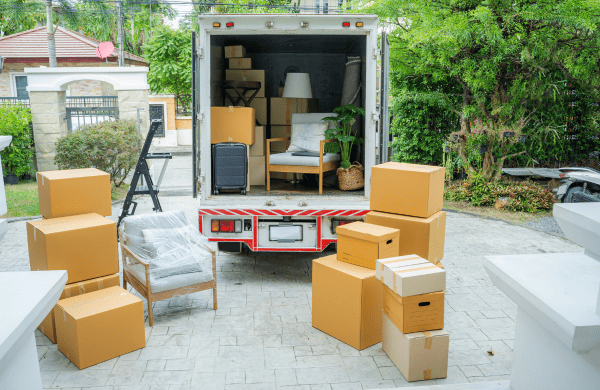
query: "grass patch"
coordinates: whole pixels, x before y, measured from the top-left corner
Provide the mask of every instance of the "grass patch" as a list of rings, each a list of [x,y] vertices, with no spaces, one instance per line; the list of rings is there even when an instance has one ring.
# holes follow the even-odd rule
[[[35,216],[39,215],[38,193],[37,182],[35,181],[21,181],[16,185],[6,185],[5,187],[8,213],[0,217],[5,218],[9,218],[29,216]],[[129,188],[129,184],[123,184],[118,188],[114,187],[114,184],[111,184],[111,198],[113,201],[125,198]]]
[[[543,217],[547,217],[552,215],[552,211],[542,211],[535,213],[520,212],[506,211],[508,210],[501,211],[492,206],[474,206],[470,203],[465,201],[456,201],[444,200],[444,207],[446,209],[460,211],[478,215],[483,217],[494,218],[515,223],[524,223],[537,220]]]

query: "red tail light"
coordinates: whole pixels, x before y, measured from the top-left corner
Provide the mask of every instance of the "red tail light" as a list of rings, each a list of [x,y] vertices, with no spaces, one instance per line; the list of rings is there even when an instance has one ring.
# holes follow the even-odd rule
[[[344,27],[350,27],[350,22],[343,22],[342,25]]]
[[[234,25],[234,23],[232,22],[227,22],[226,25],[226,27],[233,27]]]
[[[221,220],[220,223],[220,232],[234,232],[235,230],[234,221],[232,220]]]

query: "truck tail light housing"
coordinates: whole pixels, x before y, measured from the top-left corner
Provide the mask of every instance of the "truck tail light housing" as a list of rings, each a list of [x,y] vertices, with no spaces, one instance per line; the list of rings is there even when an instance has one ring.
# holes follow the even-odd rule
[[[220,23],[218,22],[214,22],[213,25],[213,27],[220,27]]]
[[[359,221],[362,221],[362,219],[350,220],[334,220],[336,219],[332,220],[331,229],[332,234],[336,234],[336,228],[339,226],[347,225],[348,224]]]
[[[238,219],[232,220],[223,220],[215,219],[211,221],[211,232],[216,233],[242,233],[242,220]]]
[[[350,27],[350,22],[343,22],[342,25],[344,27]]]
[[[356,27],[363,27],[363,22],[356,22]]]
[[[226,25],[226,27],[233,27],[234,25],[234,23],[232,22],[227,22]]]

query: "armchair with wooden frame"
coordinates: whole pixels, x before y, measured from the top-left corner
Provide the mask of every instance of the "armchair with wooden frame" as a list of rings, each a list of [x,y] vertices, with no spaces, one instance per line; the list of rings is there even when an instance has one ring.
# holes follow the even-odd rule
[[[267,139],[266,148],[266,177],[267,191],[270,191],[270,184],[271,172],[279,172],[300,173],[317,174],[319,177],[319,194],[323,193],[323,173],[334,170],[338,168],[340,158],[338,154],[328,154],[325,157],[324,148],[325,144],[331,142],[338,142],[334,140],[320,140],[319,157],[293,156],[290,152],[283,153],[279,153],[271,155],[271,144],[274,142],[287,142],[291,137],[281,137],[277,138]],[[323,118],[330,116],[337,115],[330,113],[314,113],[302,114],[296,113],[292,115],[292,125],[295,123],[316,123],[321,122]],[[328,128],[335,128],[334,124],[328,122]]]
[[[126,240],[120,229],[119,232],[119,238],[121,250],[121,255],[123,267],[123,288],[127,290],[127,284],[129,284],[148,301],[149,326],[153,326],[153,303],[159,301],[179,296],[186,295],[201,291],[212,289],[213,301],[213,309],[217,311],[217,284],[216,261],[216,254],[214,250],[206,246],[201,246],[209,251],[212,256],[212,280],[207,280],[199,279],[194,275],[198,273],[171,276],[164,279],[159,288],[153,290],[151,274],[149,262],[145,260],[127,245]],[[206,272],[205,279],[208,274]]]

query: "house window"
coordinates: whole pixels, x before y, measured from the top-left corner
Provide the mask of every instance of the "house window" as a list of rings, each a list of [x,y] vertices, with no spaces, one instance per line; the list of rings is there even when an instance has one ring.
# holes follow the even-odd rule
[[[29,99],[29,95],[27,89],[27,76],[25,75],[15,75],[14,77],[15,93],[17,98],[24,99]]]

